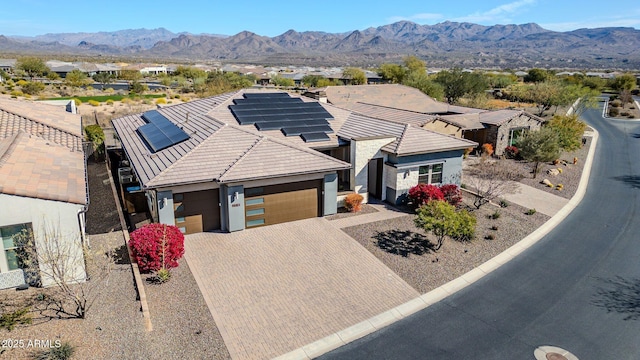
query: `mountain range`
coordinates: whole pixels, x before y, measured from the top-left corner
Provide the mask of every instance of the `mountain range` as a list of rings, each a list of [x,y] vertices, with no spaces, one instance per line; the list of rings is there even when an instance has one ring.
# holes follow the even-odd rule
[[[0,53],[91,56],[132,57],[139,59],[163,59],[177,61],[215,61],[253,63],[265,65],[280,65],[341,66],[348,65],[375,66],[385,62],[397,62],[407,55],[417,55],[433,67],[452,67],[510,68],[541,67],[595,69],[640,69],[640,30],[620,27],[585,29],[563,32],[550,31],[534,23],[515,25],[499,25],[487,26],[469,23],[445,22],[433,25],[420,25],[406,20],[391,24],[343,33],[331,33],[316,31],[299,32],[291,30],[274,37],[268,37],[245,31],[232,36],[205,34],[173,33],[163,28],[149,30],[145,29],[123,30],[112,32],[49,34],[32,37],[7,37],[0,35]]]

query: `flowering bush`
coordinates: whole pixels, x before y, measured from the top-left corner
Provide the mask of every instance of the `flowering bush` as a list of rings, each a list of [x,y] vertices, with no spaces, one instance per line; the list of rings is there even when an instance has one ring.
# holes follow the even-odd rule
[[[444,196],[444,200],[449,204],[457,207],[462,201],[462,193],[460,189],[457,185],[453,184],[447,184],[440,186],[440,190]]]
[[[507,146],[505,149],[504,153],[506,157],[510,159],[514,159],[517,158],[519,153],[519,149],[515,146]]]
[[[345,207],[348,211],[353,212],[357,212],[361,210],[362,206],[363,196],[359,194],[355,193],[354,193],[347,195],[345,198]]]
[[[145,272],[156,271],[163,269],[168,269],[178,267],[178,260],[184,255],[184,237],[178,228],[174,226],[156,223],[144,225],[130,234],[130,238],[129,245],[141,271]]]
[[[440,188],[434,185],[428,184],[419,184],[409,189],[408,196],[410,200],[416,208],[433,200],[444,200],[444,195]]]
[[[494,149],[491,143],[486,143],[482,145],[482,151],[483,155],[490,156],[494,153]]]

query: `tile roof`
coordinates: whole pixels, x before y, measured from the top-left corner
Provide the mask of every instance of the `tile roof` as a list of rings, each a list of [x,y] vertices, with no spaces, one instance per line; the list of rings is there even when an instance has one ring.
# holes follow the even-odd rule
[[[0,140],[0,183],[0,193],[67,202],[84,205],[86,201],[85,164],[84,155],[82,151],[73,150],[19,130],[11,136]]]
[[[421,92],[417,89],[403,85],[393,84],[379,84],[381,85],[339,86],[330,86],[325,89],[328,101],[333,104],[346,109],[352,109],[355,104],[362,102],[399,109],[423,113],[445,113],[449,111],[449,105],[445,103],[439,102]]]
[[[414,126],[407,124],[404,128],[401,136],[395,141],[383,147],[382,150],[399,156],[403,156],[417,154],[438,152],[443,151],[463,149],[479,145],[472,141],[438,133],[424,128]]]
[[[307,148],[299,137],[287,138],[286,142],[271,138],[274,137],[285,138],[280,131],[271,131],[259,132],[252,126],[239,126],[228,108],[234,98],[241,97],[244,91],[241,91],[163,108],[158,111],[190,135],[190,139],[152,154],[135,130],[145,123],[140,114],[126,116],[112,121],[115,129],[132,164],[138,178],[145,187],[152,188],[180,184],[210,181],[223,182],[248,178],[281,176],[294,174],[327,171],[348,168],[349,164],[339,161]],[[281,167],[271,163],[277,156],[271,152],[274,147],[277,143],[279,150],[288,159],[297,159],[296,162],[279,160],[288,167],[284,173]],[[336,123],[346,120],[346,110],[332,108]],[[336,147],[338,142],[335,133],[330,141],[325,142],[329,146]],[[251,169],[243,174],[236,169],[243,169],[244,164],[253,164]],[[189,121],[185,120],[189,113]]]
[[[506,109],[502,110],[490,111],[484,112],[479,114],[479,121],[485,124],[499,126],[516,117],[521,116],[526,116],[530,118],[539,122],[545,122],[542,118],[536,116],[525,112],[521,110],[511,110]]]
[[[470,113],[468,114],[459,114],[455,115],[439,116],[438,119],[443,120],[441,121],[452,123],[452,124],[460,127],[464,130],[472,130],[483,129],[486,127],[480,122],[480,118],[478,113]]]
[[[400,109],[384,106],[366,103],[364,102],[359,102],[352,105],[351,110],[364,115],[384,120],[406,124],[410,124],[421,127],[437,118],[437,116],[418,112]]]
[[[369,117],[356,113],[352,113],[342,127],[338,132],[338,136],[343,138],[356,140],[358,139],[378,137],[394,137],[399,138],[403,133],[405,126],[404,124],[397,123]]]

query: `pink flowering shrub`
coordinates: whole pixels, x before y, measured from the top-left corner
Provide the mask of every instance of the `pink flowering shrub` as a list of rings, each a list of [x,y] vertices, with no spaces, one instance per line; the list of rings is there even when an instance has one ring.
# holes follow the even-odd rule
[[[446,184],[441,186],[440,185],[440,189],[443,194],[445,201],[451,205],[458,207],[462,201],[462,193],[460,189],[457,185],[453,184]]]
[[[413,204],[416,208],[422,205],[427,203],[432,200],[444,200],[444,195],[441,190],[437,186],[429,184],[419,184],[409,189],[408,197]]]
[[[178,260],[184,255],[184,237],[178,228],[174,226],[156,223],[152,223],[144,226],[134,231],[130,235],[129,245],[141,271],[146,272],[157,271],[163,268],[168,269],[178,267]]]

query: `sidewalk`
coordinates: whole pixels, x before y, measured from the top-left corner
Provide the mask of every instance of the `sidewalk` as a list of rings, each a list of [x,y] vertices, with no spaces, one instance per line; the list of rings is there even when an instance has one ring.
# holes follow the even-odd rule
[[[518,189],[515,193],[502,195],[502,198],[509,202],[514,203],[528,209],[533,209],[546,215],[552,216],[559,212],[569,201],[569,199],[540,190],[524,184],[518,183]]]

